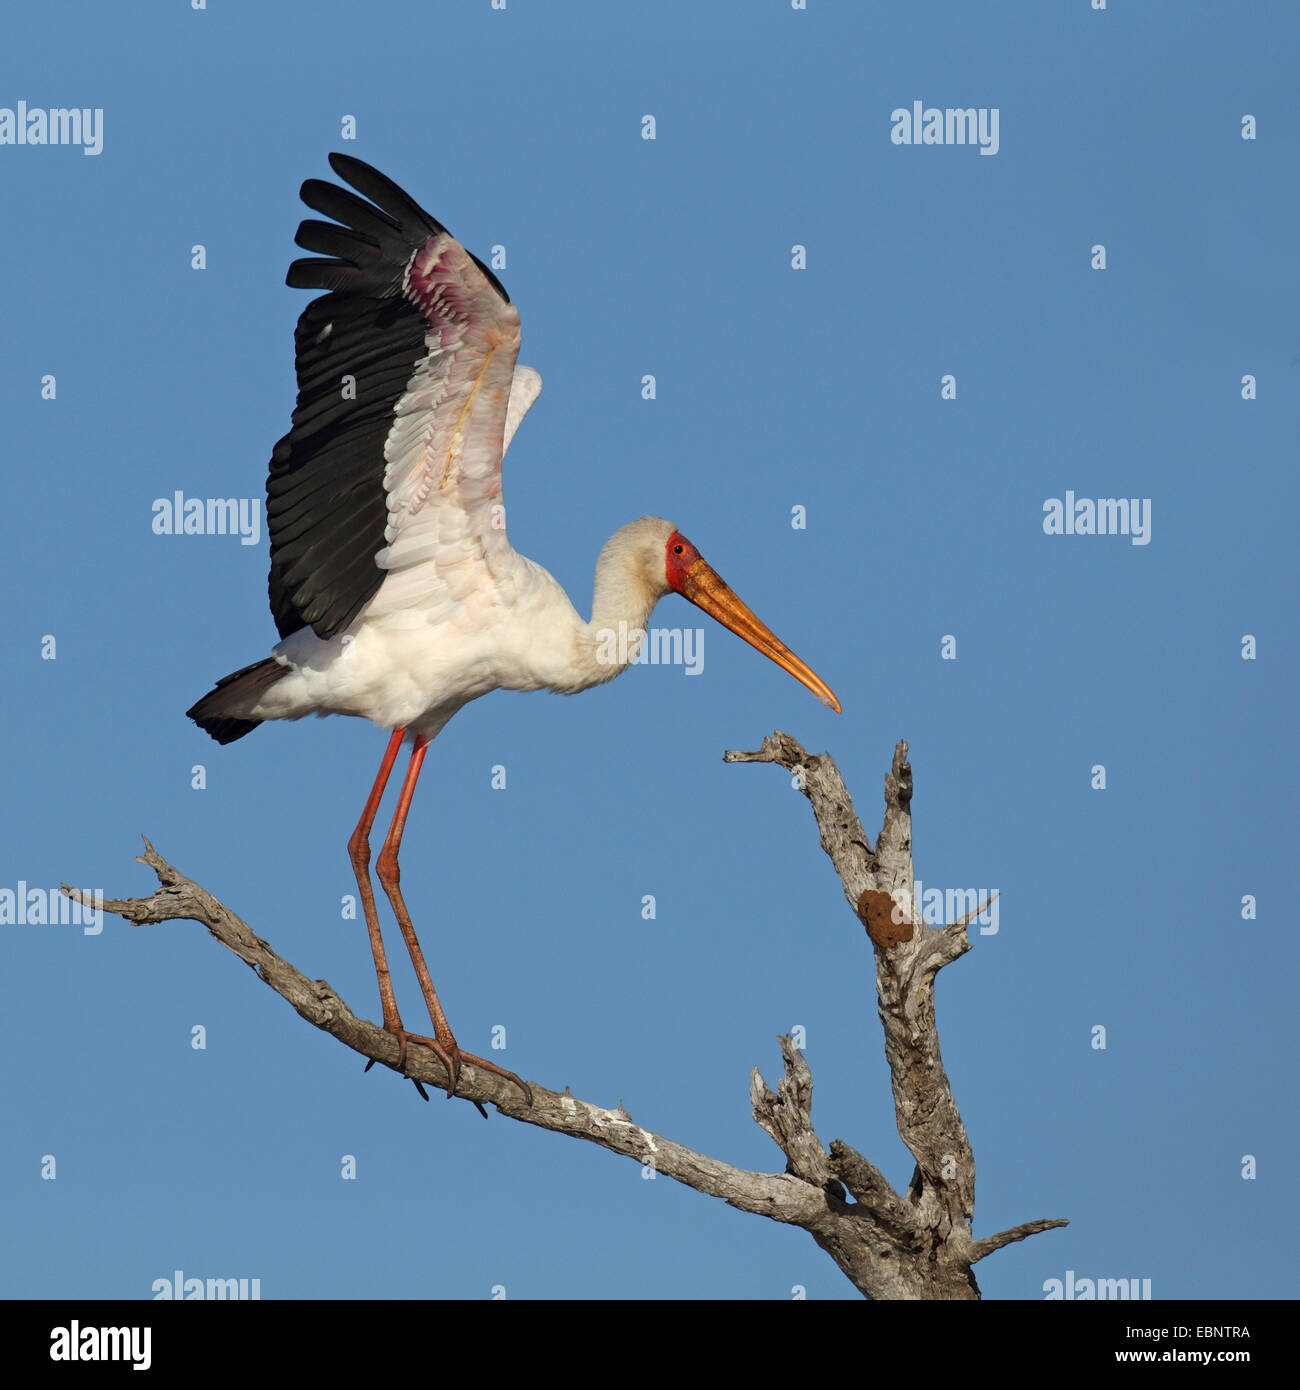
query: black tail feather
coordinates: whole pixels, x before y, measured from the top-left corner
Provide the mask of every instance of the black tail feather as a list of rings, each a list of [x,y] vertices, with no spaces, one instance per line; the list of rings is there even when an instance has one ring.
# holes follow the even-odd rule
[[[185,713],[220,744],[228,744],[246,735],[260,724],[262,720],[239,717],[235,711],[246,711],[254,705],[262,693],[288,672],[288,668],[279,664],[274,658],[267,658],[223,677],[213,689]]]

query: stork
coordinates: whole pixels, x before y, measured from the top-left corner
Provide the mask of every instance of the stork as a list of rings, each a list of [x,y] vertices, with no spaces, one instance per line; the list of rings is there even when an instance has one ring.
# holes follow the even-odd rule
[[[399,849],[428,744],[463,705],[496,689],[579,692],[611,680],[636,659],[638,642],[659,599],[672,591],[685,597],[789,672],[837,712],[841,706],[829,687],[747,608],[673,523],[649,515],[624,526],[607,540],[597,562],[590,622],[583,619],[550,572],[512,549],[503,523],[501,464],[516,429],[542,388],[539,373],[519,364],[520,316],[496,275],[387,177],[355,157],[334,153],[329,164],[353,190],[310,178],[301,187],[302,202],[333,221],[302,220],[295,242],[315,255],[290,264],[288,286],[326,291],[303,309],[295,333],[297,397],[290,430],[274,447],[267,482],[270,606],[281,639],[269,656],[223,678],[186,713],[221,745],[240,739],[264,721],[334,714],[359,716],[391,732],[379,770],[348,844],[370,939],[385,1028],[398,1039],[398,1071],[404,1071],[408,1044],[424,1045],[442,1060],[451,1097],[466,1063],[517,1083],[531,1105],[531,1090],[514,1073],[459,1048],[439,1000],[400,888]],[[434,1036],[407,1032],[397,1007],[370,878],[370,831],[405,739],[412,747],[396,808],[376,866],[427,1004]]]

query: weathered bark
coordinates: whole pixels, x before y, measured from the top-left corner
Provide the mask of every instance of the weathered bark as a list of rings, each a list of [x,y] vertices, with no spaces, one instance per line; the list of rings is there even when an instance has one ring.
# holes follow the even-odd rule
[[[790,1037],[779,1038],[785,1069],[775,1094],[754,1069],[749,1090],[754,1115],[788,1160],[784,1174],[750,1172],[698,1153],[639,1126],[623,1108],[606,1109],[532,1083],[532,1106],[510,1081],[466,1064],[456,1094],[479,1107],[491,1102],[506,1117],[602,1145],[729,1205],[807,1230],[862,1293],[876,1299],[978,1299],[972,1265],[1005,1245],[1066,1222],[1040,1219],[976,1242],[970,1232],[974,1201],[974,1159],[942,1065],[934,1017],[933,980],[937,970],[969,949],[964,927],[972,916],[937,931],[923,922],[914,906],[910,819],[911,775],[905,742],[897,746],[887,784],[883,832],[874,848],[862,828],[838,769],[829,755],[810,755],[793,739],[777,731],[753,753],[727,752],[726,761],[774,762],[797,773],[849,902],[865,925],[875,946],[877,991],[900,1134],[917,1162],[908,1192],[901,1196],[869,1161],[838,1138],[825,1149],[811,1124],[812,1073]],[[198,921],[306,1019],[370,1061],[397,1068],[399,1049],[394,1036],[355,1015],[325,981],[307,979],[219,901],[164,860],[147,840],[141,861],[155,870],[160,886],[149,898],[104,902],[104,908],[140,926],[181,919]],[[418,1044],[408,1050],[404,1072],[416,1085],[446,1086],[446,1073],[436,1056]]]
[[[942,1063],[934,1011],[933,984],[938,970],[970,949],[965,926],[988,905],[982,904],[957,922],[937,929],[925,923],[914,900],[911,824],[912,775],[905,742],[898,743],[885,784],[886,809],[881,833],[874,847],[862,826],[837,766],[828,755],[810,755],[796,740],[777,731],[755,752],[727,752],[727,762],[773,762],[791,771],[814,809],[824,849],[832,861],[847,899],[866,928],[874,947],[879,1016],[883,1025],[899,1134],[917,1162],[905,1199],[898,1196],[878,1171],[840,1139],[830,1144],[830,1169],[856,1200],[858,1214],[880,1233],[851,1272],[837,1252],[814,1231],[861,1290],[873,1297],[945,1299],[979,1298],[972,1265],[1005,1244],[1068,1222],[1061,1220],[1036,1221],[978,1242],[971,1237],[975,1184],[974,1157]]]

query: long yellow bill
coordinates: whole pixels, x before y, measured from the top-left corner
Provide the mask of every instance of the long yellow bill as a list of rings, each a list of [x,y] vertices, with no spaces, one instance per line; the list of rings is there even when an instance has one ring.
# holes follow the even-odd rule
[[[682,579],[680,591],[686,598],[772,660],[802,683],[837,713],[842,711],[839,700],[822,679],[787,646],[776,637],[703,559],[697,558]]]

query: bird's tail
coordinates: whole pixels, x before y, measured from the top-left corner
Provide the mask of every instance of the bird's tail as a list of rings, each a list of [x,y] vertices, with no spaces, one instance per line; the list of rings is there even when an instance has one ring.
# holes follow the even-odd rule
[[[281,665],[273,658],[266,658],[230,674],[218,681],[217,685],[185,713],[220,744],[230,743],[250,733],[262,720],[243,717],[254,707],[265,690],[289,672],[289,668]]]

